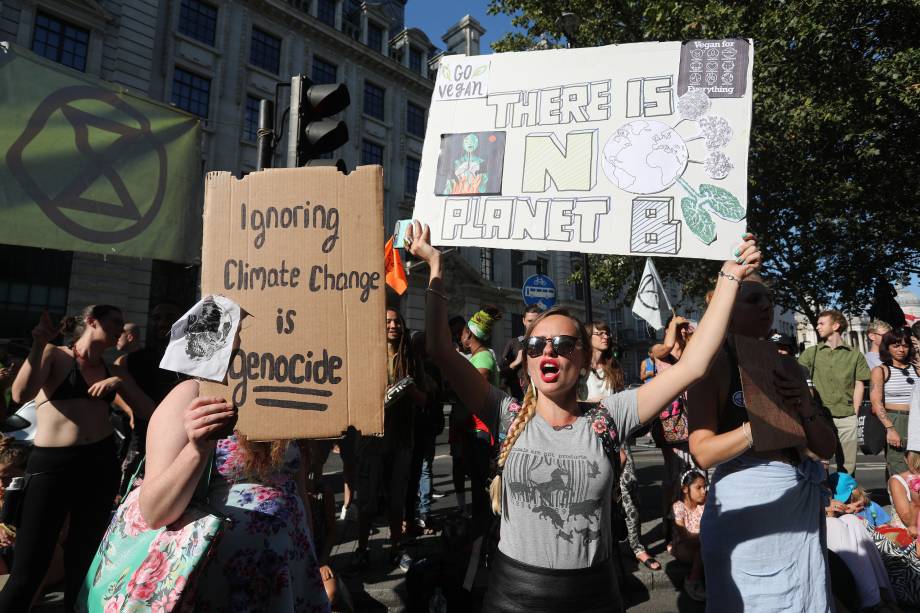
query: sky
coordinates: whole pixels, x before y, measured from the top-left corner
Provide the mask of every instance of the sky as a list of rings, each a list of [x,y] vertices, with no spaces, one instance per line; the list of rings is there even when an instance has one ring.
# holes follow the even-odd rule
[[[469,14],[480,22],[486,31],[481,42],[481,52],[485,54],[491,51],[490,44],[507,32],[513,30],[510,16],[502,14],[493,16],[487,14],[489,0],[467,0],[461,3],[450,3],[432,0],[409,0],[406,5],[405,14],[406,27],[417,27],[424,31],[435,45],[443,49],[444,44],[440,37],[464,16]],[[920,295],[920,276],[914,275],[909,286],[914,293]]]
[[[489,16],[486,12],[489,4],[488,0],[467,0],[455,3],[431,0],[409,0],[406,5],[405,12],[406,27],[416,27],[424,31],[435,45],[443,50],[444,44],[440,37],[464,16],[468,14],[477,20],[485,28],[486,32],[481,41],[481,53],[490,53],[490,44],[501,37],[505,33],[513,29],[510,17],[506,15]]]

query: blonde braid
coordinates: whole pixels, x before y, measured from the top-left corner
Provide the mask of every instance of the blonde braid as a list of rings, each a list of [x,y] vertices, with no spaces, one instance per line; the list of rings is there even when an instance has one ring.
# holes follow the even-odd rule
[[[535,413],[536,399],[532,382],[523,398],[521,410],[512,422],[508,435],[501,447],[497,460],[498,471],[490,486],[490,493],[492,509],[495,514],[500,514],[502,505],[502,470],[513,446]]]

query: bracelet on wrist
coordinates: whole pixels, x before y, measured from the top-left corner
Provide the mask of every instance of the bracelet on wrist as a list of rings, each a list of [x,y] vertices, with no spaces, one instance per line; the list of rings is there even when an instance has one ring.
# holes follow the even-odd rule
[[[741,280],[737,278],[733,275],[729,273],[725,273],[724,271],[720,270],[718,274],[719,277],[723,277],[729,280],[736,282],[740,286],[742,282],[741,281]]]
[[[747,440],[748,444],[748,449],[752,449],[754,445],[750,422],[744,422],[742,425],[742,430]]]

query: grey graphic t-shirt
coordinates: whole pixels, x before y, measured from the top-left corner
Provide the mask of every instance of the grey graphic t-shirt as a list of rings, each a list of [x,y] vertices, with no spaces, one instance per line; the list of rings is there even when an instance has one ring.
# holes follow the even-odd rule
[[[555,431],[540,415],[534,415],[510,452],[504,467],[502,477],[503,494],[500,551],[513,559],[536,567],[567,569],[585,568],[609,558],[611,550],[611,497],[613,469],[591,421],[583,416],[569,427]],[[616,428],[616,441],[622,440],[638,425],[636,389],[607,396],[600,404],[610,413]],[[487,400],[487,409],[499,424],[510,424],[509,410],[517,409],[514,399],[493,387]]]

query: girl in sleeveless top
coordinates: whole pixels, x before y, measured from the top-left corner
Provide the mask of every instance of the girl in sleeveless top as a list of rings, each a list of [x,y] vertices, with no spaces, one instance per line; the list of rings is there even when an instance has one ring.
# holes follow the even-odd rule
[[[737,352],[730,334],[705,378],[688,390],[688,412],[690,424],[690,451],[703,469],[715,468],[701,524],[702,559],[706,574],[707,611],[794,611],[823,612],[830,611],[822,530],[823,526],[821,488],[825,473],[822,466],[797,449],[762,452],[755,450],[740,380]],[[777,371],[776,383],[778,390],[794,408],[803,425],[811,453],[827,459],[835,452],[834,431],[808,399],[802,400],[805,387],[804,376],[796,371],[796,379]],[[733,309],[730,333],[758,338],[768,337],[772,326],[774,306],[770,293],[759,276],[745,280]],[[799,367],[787,364],[791,372]]]
[[[684,389],[705,374],[723,339],[731,309],[743,278],[760,267],[761,255],[752,236],[746,236],[732,260],[724,263],[710,308],[679,363],[638,389],[607,395],[594,410],[584,413],[577,401],[577,386],[581,371],[590,365],[590,343],[583,325],[568,312],[558,308],[542,313],[525,333],[526,368],[532,382],[522,404],[486,381],[469,362],[452,349],[439,252],[430,245],[430,230],[415,221],[405,237],[410,253],[429,264],[430,275],[426,301],[427,352],[468,408],[497,430],[509,432],[498,453],[498,473],[491,485],[493,511],[501,515],[501,537],[482,611],[490,613],[518,612],[539,613],[571,612],[594,613],[623,610],[613,570],[612,508],[611,499],[620,446],[634,428],[651,420]]]
[[[152,416],[148,432],[145,477],[137,500],[141,517],[148,527],[156,530],[177,520],[191,502],[199,480],[210,463],[213,468],[208,503],[233,521],[217,543],[214,553],[194,585],[194,611],[203,612],[267,611],[283,613],[326,613],[331,609],[320,572],[306,511],[305,472],[298,445],[288,440],[255,442],[234,430],[238,411],[226,398],[200,397],[198,380],[181,382],[167,395]]]
[[[880,344],[879,356],[882,363],[871,370],[870,395],[873,411],[886,428],[886,459],[888,474],[893,475],[904,472],[907,468],[904,457],[908,431],[911,394],[920,377],[920,371],[912,363],[915,356],[909,332],[903,328],[897,328],[885,333]]]

